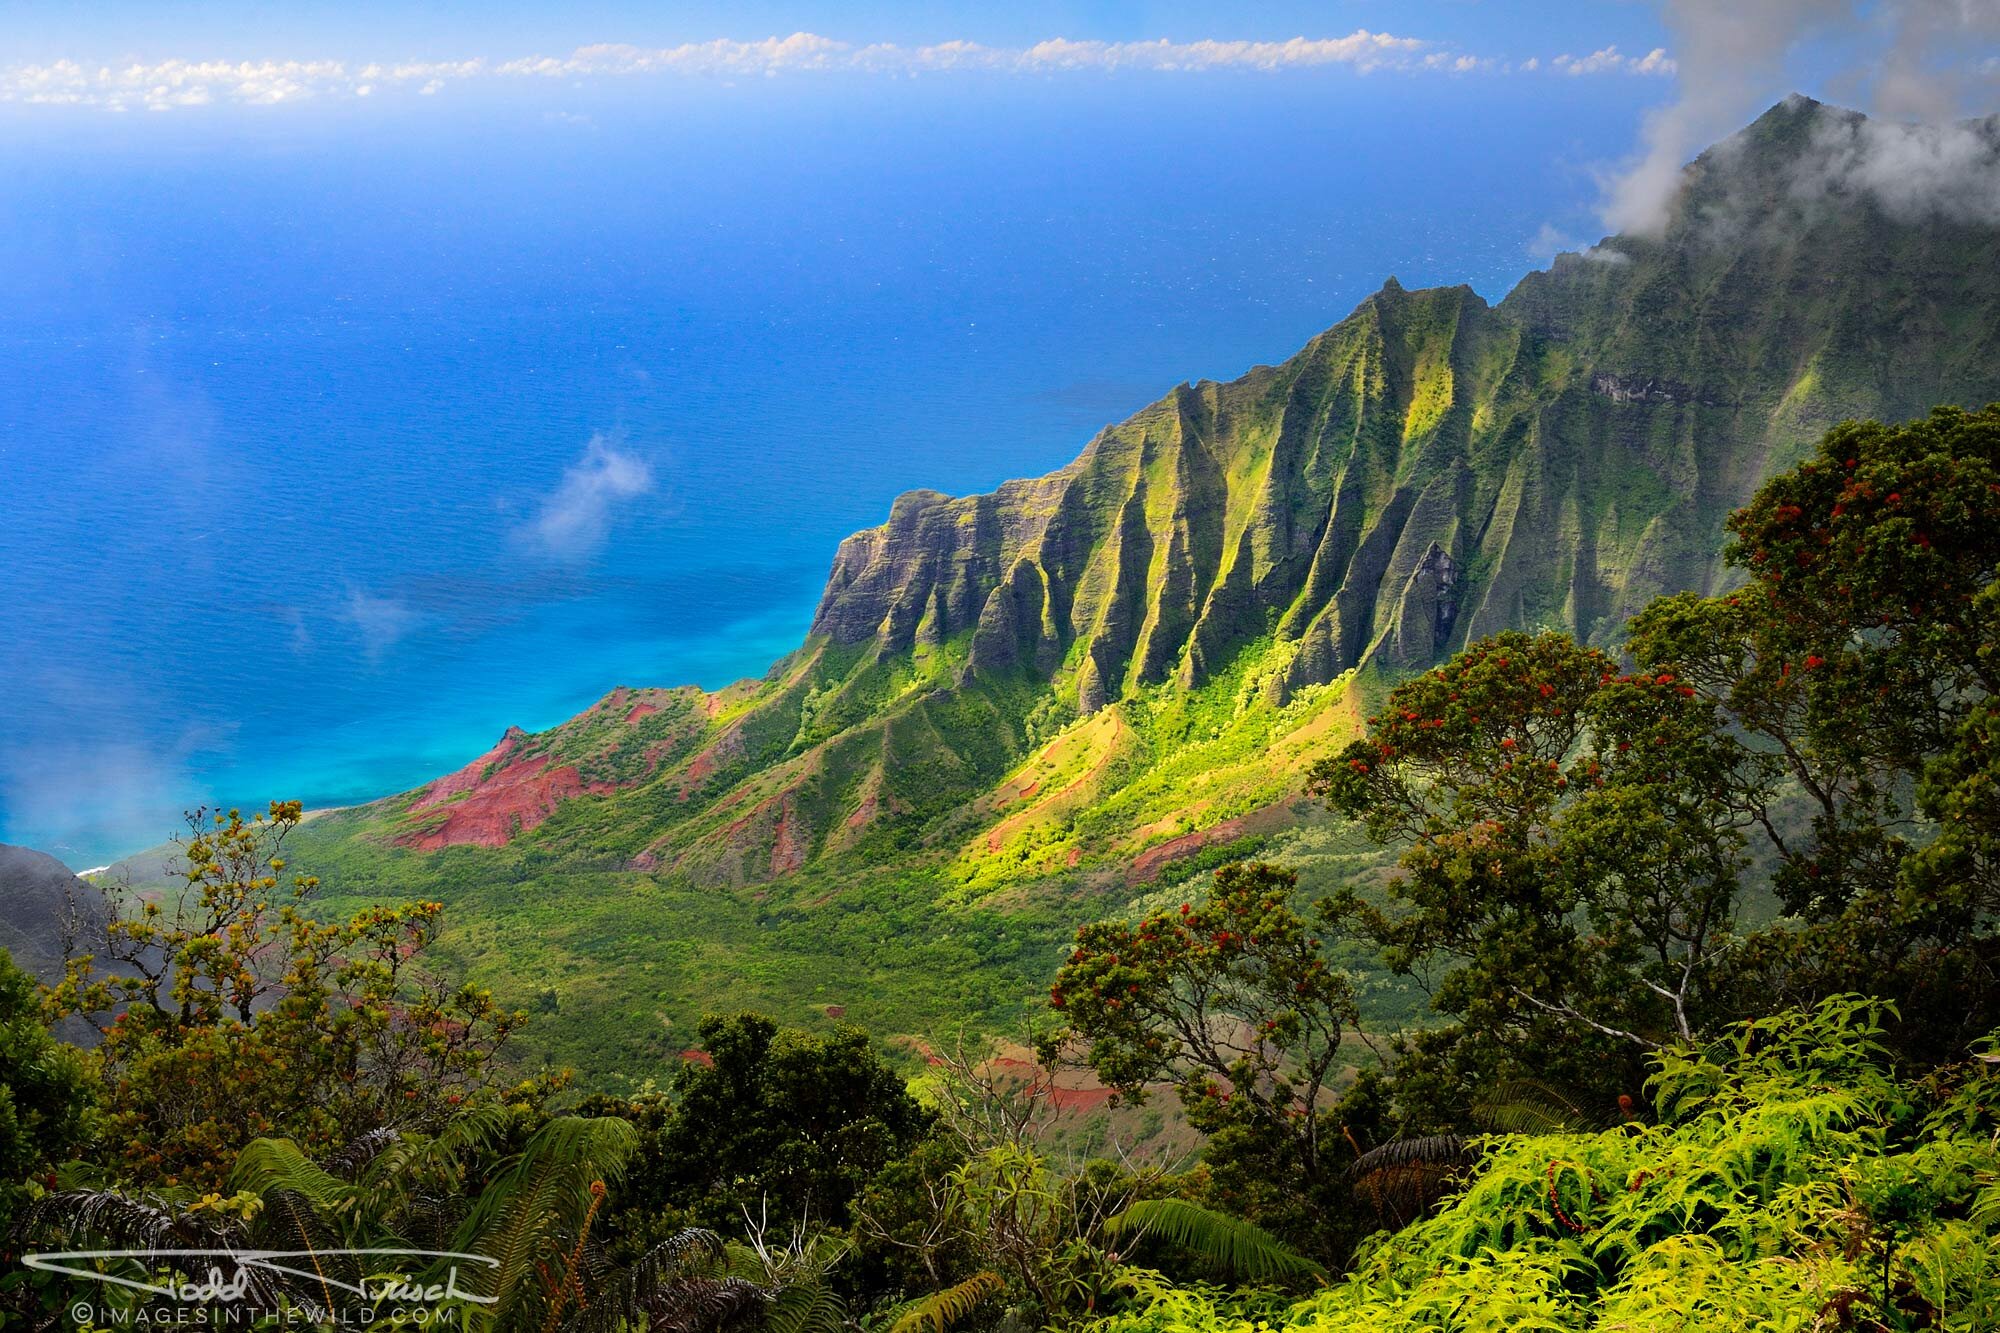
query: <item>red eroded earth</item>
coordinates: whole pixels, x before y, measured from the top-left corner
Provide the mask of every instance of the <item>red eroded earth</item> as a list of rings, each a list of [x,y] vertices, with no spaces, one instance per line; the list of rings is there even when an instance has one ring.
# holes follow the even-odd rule
[[[583,794],[606,794],[615,789],[612,783],[586,782],[574,765],[550,766],[546,755],[509,760],[527,734],[512,728],[495,747],[460,770],[434,781],[410,807],[413,817],[442,808],[443,819],[397,837],[398,844],[426,851],[454,845],[503,846],[513,837],[543,823],[562,802]]]

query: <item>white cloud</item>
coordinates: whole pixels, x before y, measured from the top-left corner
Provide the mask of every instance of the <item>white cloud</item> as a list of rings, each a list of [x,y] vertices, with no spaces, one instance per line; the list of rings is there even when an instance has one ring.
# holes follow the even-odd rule
[[[1936,125],[1827,117],[1814,133],[1813,152],[1800,161],[1791,184],[1794,195],[1809,201],[1830,195],[1862,194],[1891,216],[1910,223],[1933,218],[1990,225],[2000,223],[2000,129],[1993,121]]]
[[[537,551],[558,561],[573,562],[588,556],[603,544],[618,506],[653,488],[652,469],[642,458],[614,447],[603,435],[592,437],[581,460],[567,468],[559,486],[542,501],[534,518],[520,531],[523,538]]]
[[[1551,224],[1544,222],[1525,248],[1531,258],[1544,263],[1554,259],[1557,254],[1564,252],[1575,252],[1584,248],[1584,243],[1578,242]]]
[[[373,594],[359,588],[350,590],[341,609],[341,615],[358,633],[365,653],[372,662],[378,660],[420,624],[423,616],[400,599]]]
[[[722,40],[655,49],[621,45],[587,45],[566,58],[535,57],[499,65],[499,73],[548,77],[643,74],[669,72],[716,75],[759,75],[798,71],[846,70],[882,73],[914,73],[969,69],[1024,73],[1076,70],[1185,72],[1218,69],[1279,70],[1344,64],[1361,69],[1409,65],[1433,43],[1363,29],[1340,38],[1269,41],[1082,41],[1055,37],[1023,48],[992,47],[961,40],[911,48],[886,43],[856,46],[808,33],[748,42]]]
[[[1642,57],[1622,55],[1616,45],[1610,45],[1581,57],[1566,53],[1557,56],[1551,63],[1552,68],[1567,75],[1580,76],[1613,73],[1666,76],[1677,72],[1676,63],[1663,48],[1655,48]],[[1523,69],[1535,69],[1535,62],[1529,61]]]
[[[37,846],[75,865],[80,854],[103,860],[108,847],[129,851],[156,845],[177,828],[181,812],[205,797],[190,779],[196,755],[228,752],[230,728],[218,729],[193,720],[194,711],[153,695],[150,681],[85,676],[54,670],[41,674],[22,673],[0,681],[0,708],[20,708],[21,725],[0,747],[0,805],[14,827],[32,831]],[[179,715],[190,719],[176,727],[171,720]]]
[[[107,840],[134,849],[155,845],[174,830],[179,814],[189,801],[185,756],[156,743],[104,735],[85,739],[49,737],[34,744],[0,752],[0,799],[14,824],[37,831],[41,849],[75,862],[75,848],[99,851]]]
[[[1789,56],[1804,43],[1829,35],[1862,39],[1869,54],[1850,77],[1880,115],[1901,119],[1943,120],[1992,94],[1978,86],[1984,67],[1978,63],[2000,34],[2000,0],[1757,0],[1662,0],[1663,15],[1673,38],[1674,61],[1658,53],[1678,79],[1677,100],[1648,117],[1635,158],[1608,185],[1602,217],[1613,230],[1657,235],[1665,228],[1684,164],[1700,150],[1731,132],[1790,90]]]
[[[1027,75],[1096,72],[1194,73],[1212,71],[1268,73],[1337,67],[1363,73],[1380,71],[1468,73],[1502,68],[1500,62],[1417,38],[1359,29],[1345,36],[1274,41],[1223,40],[1106,42],[1055,38],[1021,47],[998,47],[960,39],[926,45],[854,44],[807,32],[750,41],[720,40],[657,48],[618,44],[586,45],[565,56],[535,55],[495,62],[483,59],[405,62],[280,61],[244,62],[173,60],[92,66],[70,60],[0,67],[0,102],[161,110],[211,103],[272,105],[316,98],[364,98],[398,91],[432,95],[455,83],[479,81],[501,87],[546,79],[596,79],[652,76],[761,77],[821,72],[911,76],[958,71]]]
[[[1527,254],[1538,262],[1548,264],[1562,254],[1573,254],[1586,261],[1614,265],[1629,263],[1629,258],[1621,252],[1603,247],[1573,236],[1545,221],[1525,247]]]

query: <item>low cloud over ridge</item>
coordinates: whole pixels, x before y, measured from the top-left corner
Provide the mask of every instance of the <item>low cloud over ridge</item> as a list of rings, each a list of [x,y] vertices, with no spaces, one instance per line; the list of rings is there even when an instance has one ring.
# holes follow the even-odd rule
[[[1611,231],[1656,235],[1664,228],[1683,165],[1697,152],[1736,129],[1790,90],[1789,57],[1808,42],[1826,39],[1858,41],[1868,54],[1844,79],[1880,117],[1938,123],[1969,111],[1990,109],[2000,92],[2000,66],[1979,45],[2000,40],[2000,0],[1662,0],[1663,17],[1673,35],[1678,97],[1647,118],[1638,152],[1625,170],[1607,182],[1602,220]],[[1908,165],[1918,183],[1925,181],[1925,145],[1891,129],[1867,134],[1849,145],[1844,175],[1867,184]],[[1889,155],[1871,164],[1868,156],[1878,149]],[[1949,156],[1955,146],[1940,142],[1938,151]]]

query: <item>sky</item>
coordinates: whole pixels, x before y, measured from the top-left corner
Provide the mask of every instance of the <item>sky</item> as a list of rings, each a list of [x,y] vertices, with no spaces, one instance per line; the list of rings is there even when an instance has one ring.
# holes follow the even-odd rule
[[[0,108],[208,113],[300,106],[353,111],[363,107],[531,102],[552,106],[594,94],[641,100],[701,83],[1040,80],[1208,76],[1494,79],[1640,78],[1671,82],[1675,98],[1646,117],[1623,179],[1610,183],[1604,216],[1617,227],[1645,230],[1685,158],[1788,91],[1801,91],[1904,120],[1935,121],[1992,110],[2000,95],[2000,0],[1403,0],[1282,0],[1251,6],[1178,2],[841,4],[803,0],[665,4],[622,0],[410,4],[375,1],[174,4],[151,0],[17,0],[0,12]]]
[[[851,41],[916,45],[961,40],[1023,46],[1051,38],[1110,41],[1160,37],[1282,40],[1297,36],[1339,36],[1360,29],[1405,33],[1504,58],[1548,57],[1580,45],[1579,55],[1613,44],[1642,54],[1663,43],[1667,33],[1653,5],[1616,0],[1564,4],[1533,0],[1434,0],[1430,3],[1392,3],[1388,0],[1278,0],[1253,6],[1188,3],[1065,3],[1031,0],[1008,3],[848,3],[754,0],[700,3],[570,0],[558,5],[517,0],[414,4],[392,0],[345,0],[341,3],[162,3],[158,0],[15,0],[0,20],[10,51],[23,60],[179,56],[230,59],[385,58],[445,60],[556,51],[591,41],[666,46],[723,38],[748,39],[807,31]]]

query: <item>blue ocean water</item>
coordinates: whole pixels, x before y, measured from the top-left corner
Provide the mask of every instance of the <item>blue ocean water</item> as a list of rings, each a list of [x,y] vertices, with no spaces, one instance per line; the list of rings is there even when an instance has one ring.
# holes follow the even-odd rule
[[[1408,286],[1465,281],[1495,299],[1527,268],[1543,227],[1589,240],[1594,167],[1626,150],[1648,88],[1636,81],[1365,79],[1342,75],[720,85],[383,112],[295,110],[125,118],[15,108],[0,130],[0,841],[35,844],[82,868],[160,840],[196,802],[342,804],[405,788],[466,761],[510,725],[551,726],[617,684],[721,683],[760,671],[801,638],[835,544],[915,485],[961,494],[1062,465],[1096,429],[1188,378],[1227,378],[1289,354],[1394,273]]]

